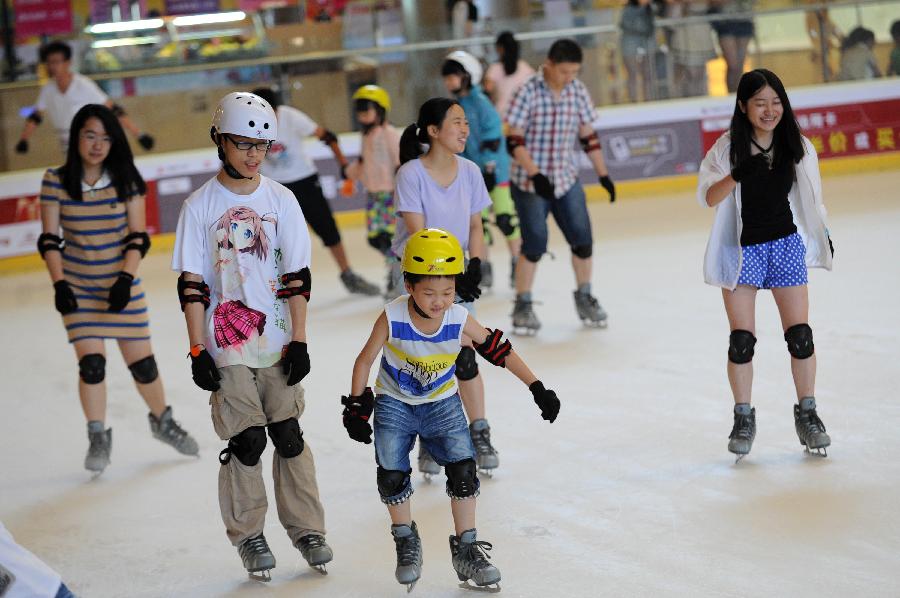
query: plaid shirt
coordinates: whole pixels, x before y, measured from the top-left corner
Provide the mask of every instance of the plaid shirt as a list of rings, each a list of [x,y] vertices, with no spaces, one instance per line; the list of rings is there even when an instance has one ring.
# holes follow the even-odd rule
[[[598,118],[588,91],[584,84],[577,79],[564,87],[557,100],[539,71],[526,82],[514,95],[505,119],[509,126],[524,130],[525,144],[535,163],[554,185],[557,197],[562,196],[577,180],[579,157],[576,153],[579,129],[583,125],[592,123]],[[533,186],[524,168],[514,162],[511,171],[511,180],[520,189],[533,192]]]

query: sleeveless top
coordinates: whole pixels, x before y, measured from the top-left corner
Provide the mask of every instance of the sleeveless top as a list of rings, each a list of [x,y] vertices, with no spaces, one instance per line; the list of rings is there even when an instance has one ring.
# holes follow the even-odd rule
[[[389,329],[388,338],[383,350],[381,363],[376,383],[376,394],[384,394],[411,405],[428,403],[452,397],[458,393],[455,371],[455,363],[461,347],[461,336],[468,314],[464,307],[454,304],[445,312],[441,326],[434,334],[426,335],[415,328],[408,311],[409,295],[403,295],[385,306]]]

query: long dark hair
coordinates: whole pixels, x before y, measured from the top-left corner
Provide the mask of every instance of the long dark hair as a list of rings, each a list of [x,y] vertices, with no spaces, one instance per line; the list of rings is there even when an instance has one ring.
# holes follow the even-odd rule
[[[123,202],[135,196],[146,194],[146,184],[134,164],[133,155],[124,131],[117,118],[107,106],[98,104],[87,104],[77,112],[71,123],[66,161],[59,169],[61,183],[72,200],[79,201],[83,200],[82,193],[83,164],[79,151],[80,132],[90,117],[100,120],[111,142],[109,152],[102,165],[116,189],[118,200]]]
[[[399,157],[401,165],[418,158],[424,153],[420,145],[429,145],[431,141],[426,128],[433,125],[440,128],[448,111],[455,105],[460,105],[458,101],[448,98],[433,98],[426,101],[420,108],[417,121],[405,128],[401,137]]]
[[[503,31],[496,39],[495,46],[502,49],[501,60],[505,74],[508,76],[512,75],[516,72],[520,55],[520,44],[515,38],[513,33],[509,31]]]
[[[784,86],[778,76],[766,69],[756,69],[743,74],[737,87],[735,108],[730,127],[730,159],[733,167],[750,156],[753,127],[744,111],[740,110],[742,103],[747,110],[747,104],[752,97],[766,86],[772,87],[780,99],[783,111],[781,119],[775,129],[773,137],[776,162],[788,157],[792,163],[799,163],[805,153],[800,130]]]

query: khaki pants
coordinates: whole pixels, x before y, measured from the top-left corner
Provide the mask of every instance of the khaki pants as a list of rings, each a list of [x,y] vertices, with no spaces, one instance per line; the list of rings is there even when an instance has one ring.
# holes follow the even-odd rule
[[[212,420],[217,436],[226,441],[252,426],[261,426],[299,417],[304,409],[304,392],[300,384],[289,386],[279,364],[268,368],[251,368],[241,365],[229,366],[218,369],[221,375],[220,390],[212,393],[210,400]],[[295,545],[300,538],[311,533],[325,534],[324,511],[319,499],[312,451],[304,438],[304,448],[300,455],[286,459],[273,450],[273,471],[275,498],[280,521]],[[268,506],[262,474],[262,462],[248,467],[233,457],[220,468],[218,485],[220,507],[228,538],[235,546],[263,531],[265,515]]]

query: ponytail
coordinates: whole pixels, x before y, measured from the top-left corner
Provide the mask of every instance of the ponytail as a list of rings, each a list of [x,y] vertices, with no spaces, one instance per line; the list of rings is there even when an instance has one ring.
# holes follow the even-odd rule
[[[424,153],[422,146],[431,144],[427,129],[430,125],[440,128],[448,112],[452,106],[460,104],[457,100],[446,98],[433,98],[426,101],[420,108],[417,121],[405,128],[401,136],[399,156],[401,165],[418,158]]]
[[[424,153],[422,146],[423,142],[419,139],[417,123],[413,123],[404,129],[400,141],[400,146],[399,157],[401,165],[418,158]],[[427,143],[427,139],[424,143]]]

